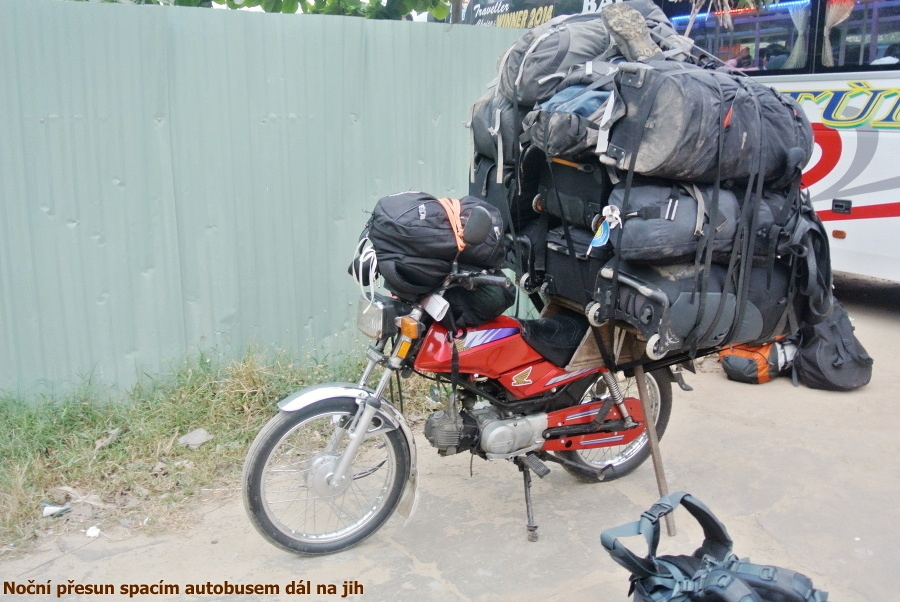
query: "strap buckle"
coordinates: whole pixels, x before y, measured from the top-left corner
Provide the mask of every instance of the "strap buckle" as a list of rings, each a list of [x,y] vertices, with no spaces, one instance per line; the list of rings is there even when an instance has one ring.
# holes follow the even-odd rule
[[[641,514],[642,519],[646,518],[647,519],[654,523],[658,522],[659,518],[671,512],[675,507],[669,502],[658,501],[652,507]]]

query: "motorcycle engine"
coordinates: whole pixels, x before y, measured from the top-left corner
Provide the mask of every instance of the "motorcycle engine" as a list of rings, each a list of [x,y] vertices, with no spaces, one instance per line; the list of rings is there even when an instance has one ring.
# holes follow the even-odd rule
[[[478,427],[474,420],[467,413],[463,413],[456,418],[449,412],[441,410],[433,413],[427,418],[424,427],[424,435],[431,445],[439,450],[439,455],[450,455],[476,448],[478,437]]]
[[[492,406],[486,405],[480,408],[465,408],[460,413],[460,417],[456,419],[448,412],[440,411],[431,414],[426,421],[424,428],[424,434],[432,446],[436,447],[441,455],[449,455],[479,447],[482,452],[489,454],[506,455],[538,445],[543,441],[542,434],[547,427],[547,415],[543,413],[527,416],[518,416],[502,418],[498,410]]]

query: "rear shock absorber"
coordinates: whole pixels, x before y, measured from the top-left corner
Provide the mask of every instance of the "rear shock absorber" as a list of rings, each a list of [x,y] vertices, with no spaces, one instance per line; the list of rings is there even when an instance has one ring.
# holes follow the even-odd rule
[[[609,371],[605,371],[601,375],[607,387],[609,393],[620,412],[623,419],[625,420],[626,424],[633,424],[633,418],[631,418],[624,401],[624,397],[620,389],[619,384],[613,372]]]

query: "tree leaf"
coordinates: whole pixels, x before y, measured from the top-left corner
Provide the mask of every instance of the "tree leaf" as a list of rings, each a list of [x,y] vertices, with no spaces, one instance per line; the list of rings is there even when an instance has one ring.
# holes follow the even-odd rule
[[[449,15],[450,11],[450,7],[449,3],[445,3],[441,2],[436,5],[428,11],[434,16],[434,18],[440,21],[444,19]]]
[[[299,0],[282,0],[281,12],[287,14],[292,14],[296,13],[299,7]]]

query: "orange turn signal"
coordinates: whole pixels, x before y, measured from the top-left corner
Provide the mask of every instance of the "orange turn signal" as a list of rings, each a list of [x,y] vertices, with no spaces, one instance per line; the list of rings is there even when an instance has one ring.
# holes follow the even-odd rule
[[[838,239],[845,239],[847,235],[845,231],[841,230],[833,230],[832,233],[833,238]]]
[[[409,316],[404,316],[399,319],[400,332],[403,336],[411,339],[415,339],[419,338],[421,324],[413,318]]]

